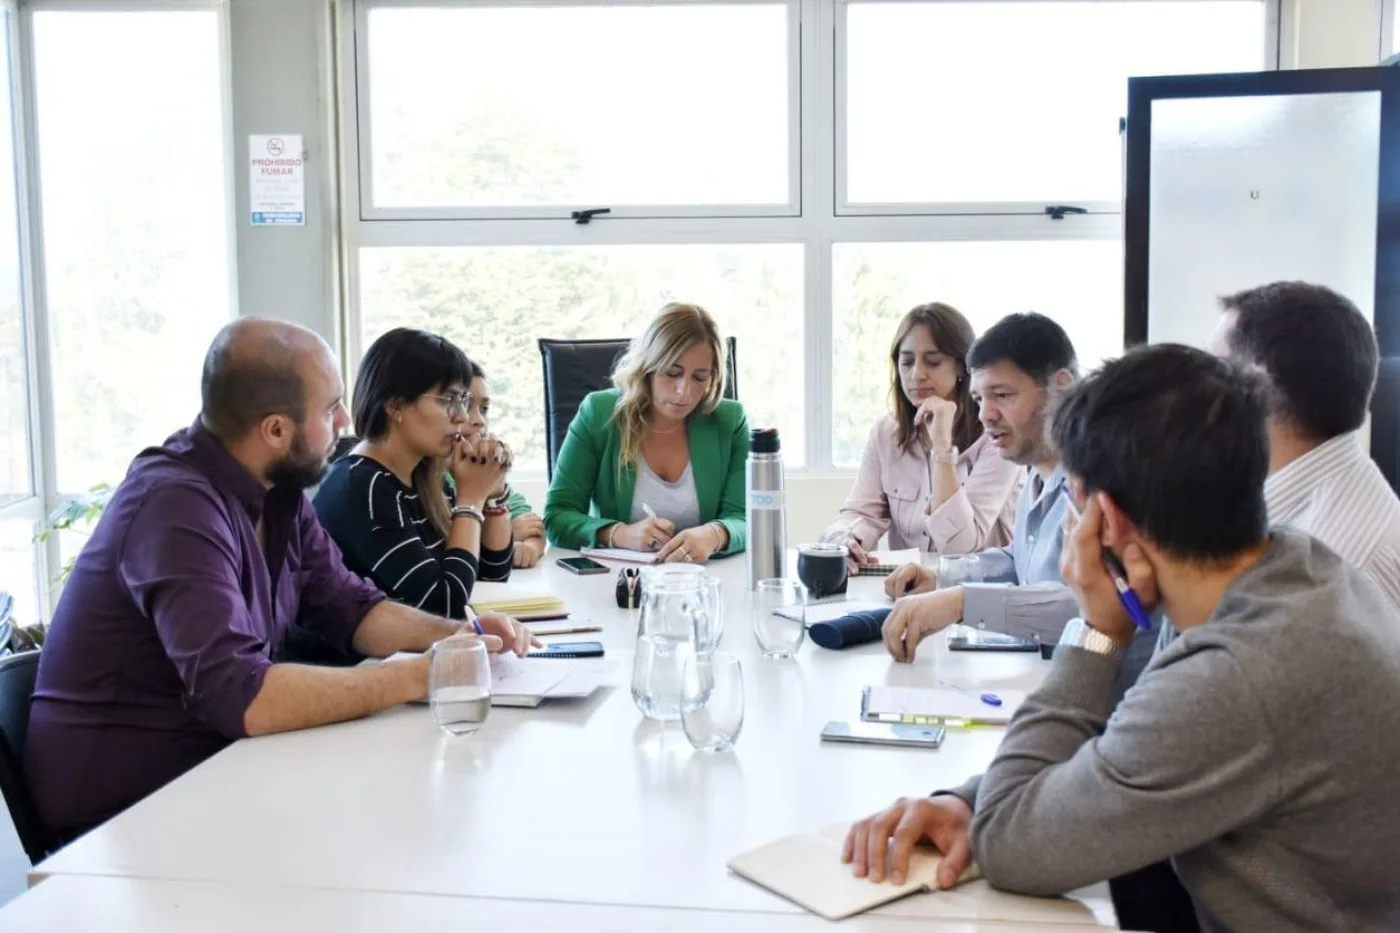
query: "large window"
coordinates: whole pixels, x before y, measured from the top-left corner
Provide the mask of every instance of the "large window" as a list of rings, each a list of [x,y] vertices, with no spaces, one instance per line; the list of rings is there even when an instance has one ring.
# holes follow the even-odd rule
[[[1252,0],[1090,0],[988,0],[984,2],[868,2],[845,6],[846,200],[852,203],[994,204],[1003,202],[1060,203],[1117,203],[1123,196],[1119,120],[1126,112],[1128,76],[1261,70],[1266,64],[1265,30],[1266,4]]]
[[[372,8],[367,14],[368,110],[372,196],[366,203],[378,208],[441,208],[446,213],[502,213],[506,209],[577,207],[628,207],[723,206],[788,205],[792,199],[790,161],[789,5],[770,2],[745,4],[432,6]]]
[[[803,387],[802,246],[741,244],[726,246],[521,247],[368,249],[361,253],[363,337],[366,344],[393,326],[415,326],[448,336],[486,369],[492,398],[493,430],[513,443],[523,469],[544,470],[543,375],[536,338],[626,337],[641,331],[652,314],[669,300],[698,302],[713,314],[723,331],[737,338],[738,383],[751,423],[779,427],[791,462],[801,463],[804,444],[800,403]]]
[[[198,377],[211,336],[231,317],[229,188],[219,13],[211,8],[129,12],[40,10],[33,15],[33,51],[43,238],[43,277],[51,355],[53,436],[58,493],[72,493],[121,479],[132,456],[193,420],[198,410]]]
[[[812,470],[847,469],[857,460],[870,426],[887,409],[889,344],[897,319],[916,303],[939,300],[958,306],[980,330],[1010,311],[1039,309],[1064,323],[1086,366],[1122,351],[1121,136],[1128,76],[1273,68],[1277,0],[551,0],[545,3],[359,0],[346,13],[346,76],[357,94],[345,141],[353,162],[347,203],[353,265],[348,369],[383,330],[408,323],[453,337],[489,371],[498,431],[516,444],[529,471],[543,466],[543,413],[536,337],[630,337],[668,299],[700,302],[739,340],[739,393],[753,423],[779,426],[788,463]],[[1086,208],[1089,215],[1050,219],[1043,208],[1058,204]],[[572,222],[573,210],[612,208],[585,225]]]

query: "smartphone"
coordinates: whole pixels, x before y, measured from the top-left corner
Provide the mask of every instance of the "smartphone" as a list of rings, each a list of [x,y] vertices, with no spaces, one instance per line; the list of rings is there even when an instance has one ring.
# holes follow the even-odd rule
[[[527,657],[536,658],[587,658],[602,657],[604,653],[603,643],[596,641],[583,641],[581,642],[565,642],[549,644],[540,649],[529,653]]]
[[[580,575],[604,574],[608,572],[608,568],[604,565],[587,557],[568,557],[557,559],[558,565],[571,572]]]
[[[947,641],[948,649],[952,651],[1030,652],[1039,652],[1040,642],[1034,638],[1025,638],[994,632],[973,629],[970,634],[950,636]]]
[[[886,745],[931,749],[939,749],[945,736],[945,728],[940,725],[919,725],[831,721],[822,731],[821,740],[827,742]]]

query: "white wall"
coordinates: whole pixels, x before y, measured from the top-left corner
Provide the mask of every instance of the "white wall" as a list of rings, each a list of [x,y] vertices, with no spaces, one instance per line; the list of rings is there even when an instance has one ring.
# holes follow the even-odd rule
[[[235,137],[238,141],[237,204],[240,314],[277,316],[314,328],[339,349],[337,206],[334,75],[336,66],[333,30],[336,10],[343,0],[230,0]],[[1376,64],[1380,53],[1381,0],[1281,0],[1281,66],[1311,68]],[[251,228],[247,222],[247,176],[242,168],[249,133],[303,133],[307,147],[308,224],[300,228]],[[789,480],[789,535],[793,541],[812,540],[835,513],[852,482],[849,475],[835,476],[792,476]],[[544,482],[517,483],[538,509],[543,504]]]
[[[239,313],[246,316],[270,316],[299,323],[320,333],[338,348],[337,178],[334,121],[333,50],[331,0],[230,0],[230,24],[235,161]],[[252,227],[249,222],[248,134],[294,134],[304,135],[307,197],[305,226]]]
[[[1281,68],[1325,68],[1375,65],[1381,58],[1381,24],[1383,0],[1281,0]]]

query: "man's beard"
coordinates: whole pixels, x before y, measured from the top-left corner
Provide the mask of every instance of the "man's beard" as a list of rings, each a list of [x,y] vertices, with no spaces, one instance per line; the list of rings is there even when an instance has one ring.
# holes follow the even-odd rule
[[[298,429],[293,439],[291,449],[287,455],[272,465],[267,474],[268,481],[278,487],[287,487],[303,490],[319,484],[327,472],[329,464],[327,455],[318,456],[312,453],[306,444],[304,434]]]

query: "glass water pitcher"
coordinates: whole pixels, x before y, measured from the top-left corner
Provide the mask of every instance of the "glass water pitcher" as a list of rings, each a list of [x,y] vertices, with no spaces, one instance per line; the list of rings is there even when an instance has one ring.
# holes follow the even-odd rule
[[[646,717],[664,722],[678,721],[681,714],[682,672],[685,658],[694,651],[697,620],[704,622],[706,596],[702,588],[703,570],[698,566],[683,564],[664,564],[643,570],[643,594],[632,678],[632,696],[637,706]]]

